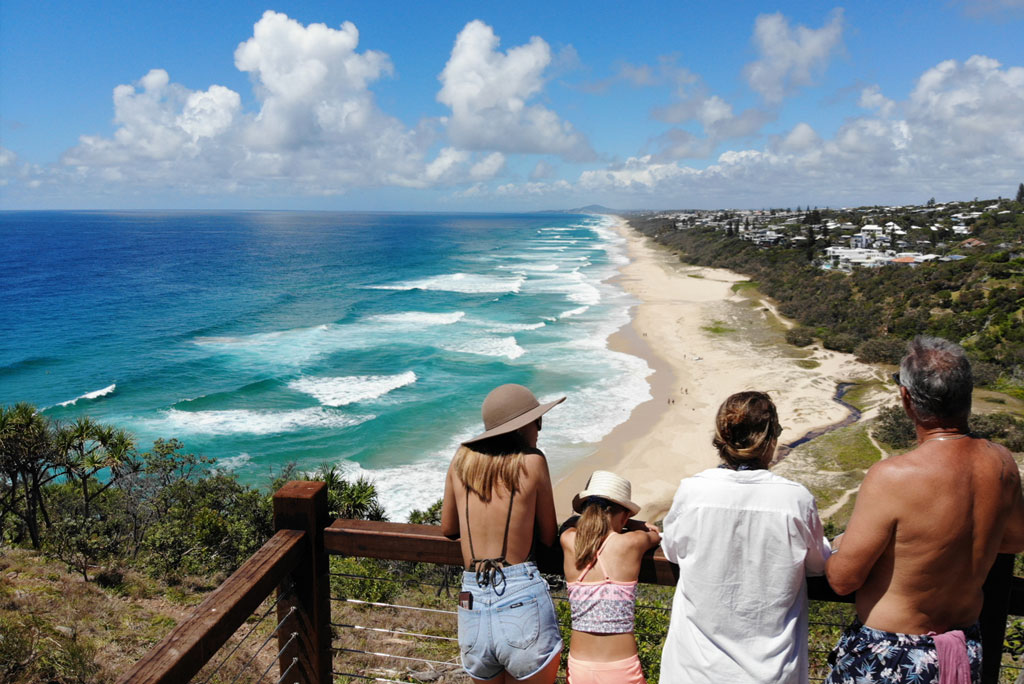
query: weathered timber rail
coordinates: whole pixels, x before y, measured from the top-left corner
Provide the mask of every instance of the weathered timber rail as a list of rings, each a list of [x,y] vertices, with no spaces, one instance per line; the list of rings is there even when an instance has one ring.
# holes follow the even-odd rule
[[[274,495],[275,536],[204,601],[199,607],[118,680],[118,684],[179,684],[190,681],[255,610],[276,588],[278,595],[277,611],[280,619],[293,619],[298,638],[277,634],[281,650],[279,670],[289,684],[331,684],[332,662],[328,560],[330,554],[458,566],[462,563],[459,543],[445,538],[436,526],[338,519],[332,522],[327,519],[326,486],[317,482],[290,482]],[[1024,614],[1024,578],[1013,577],[1013,556],[1001,555],[993,566],[985,585],[985,602],[981,620],[985,656],[983,683],[998,683],[1007,616]],[[644,557],[639,581],[673,587],[678,579],[678,568],[666,560],[659,548]],[[835,595],[823,577],[808,579],[808,595],[811,600],[851,603],[853,598]],[[559,548],[536,559],[542,572],[561,575],[562,568]]]

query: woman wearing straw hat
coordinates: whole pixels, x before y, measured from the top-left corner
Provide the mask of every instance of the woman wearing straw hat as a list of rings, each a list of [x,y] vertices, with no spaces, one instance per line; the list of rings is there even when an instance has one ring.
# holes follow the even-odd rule
[[[805,576],[822,574],[830,551],[813,497],[804,486],[769,472],[781,429],[773,402],[764,392],[746,391],[729,396],[718,409],[714,443],[723,464],[682,480],[664,522],[663,550],[668,560],[679,565],[679,577],[661,663],[661,681],[701,683],[802,684],[808,683],[808,609]]]
[[[441,519],[443,533],[451,539],[460,538],[465,569],[458,613],[460,646],[463,668],[476,682],[553,682],[559,665],[562,642],[548,586],[531,559],[535,540],[548,547],[554,543],[557,531],[552,486],[545,456],[536,446],[543,414],[566,398],[542,404],[522,385],[508,384],[495,389],[485,398],[482,410],[485,432],[463,443],[454,455],[446,480]]]
[[[635,606],[640,566],[643,555],[659,543],[661,537],[657,529],[646,523],[630,519],[641,508],[630,500],[631,483],[611,472],[595,470],[584,489],[573,498],[573,509],[581,516],[561,536],[564,559],[564,568],[572,619],[572,633],[567,671],[569,684],[600,684],[605,681],[620,684],[646,684],[639,659],[634,633]],[[594,577],[590,574],[596,568],[601,577]]]

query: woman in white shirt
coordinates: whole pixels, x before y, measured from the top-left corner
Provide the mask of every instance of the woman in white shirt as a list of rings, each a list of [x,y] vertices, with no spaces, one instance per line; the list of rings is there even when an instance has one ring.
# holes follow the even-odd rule
[[[723,464],[681,481],[664,524],[662,547],[667,559],[679,565],[679,579],[673,602],[670,625],[662,656],[660,681],[699,683],[808,683],[808,644],[806,575],[821,575],[831,548],[825,538],[813,496],[803,486],[768,471],[781,431],[775,406],[766,393],[749,391],[731,395],[718,409],[714,442]]]

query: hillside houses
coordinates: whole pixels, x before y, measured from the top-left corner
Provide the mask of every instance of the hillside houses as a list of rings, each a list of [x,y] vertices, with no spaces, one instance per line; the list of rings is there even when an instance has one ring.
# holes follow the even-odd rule
[[[1021,203],[1001,198],[997,201],[935,203],[933,199],[926,205],[827,208],[739,210],[693,210],[657,212],[656,217],[665,220],[663,225],[670,230],[714,230],[765,249],[776,247],[805,251],[808,259],[823,268],[849,270],[855,267],[873,267],[888,265],[912,267],[928,261],[949,261],[962,258],[958,253],[978,253],[994,247],[1007,250],[1020,249],[1021,239],[1005,231],[992,241],[970,240],[999,227],[1024,226]]]

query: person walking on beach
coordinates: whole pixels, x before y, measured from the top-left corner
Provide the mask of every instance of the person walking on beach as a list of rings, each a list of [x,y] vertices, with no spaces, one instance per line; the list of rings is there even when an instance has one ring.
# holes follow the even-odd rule
[[[813,496],[803,486],[769,472],[781,429],[773,402],[764,392],[746,391],[729,396],[717,411],[714,442],[723,464],[682,480],[664,522],[662,548],[668,560],[679,565],[679,577],[661,663],[661,682],[720,683],[808,683],[808,629],[806,575],[822,575],[830,550]]]
[[[981,682],[981,645],[978,624],[983,601],[982,586],[997,554],[1024,552],[1024,506],[1019,469],[1007,449],[972,435],[968,428],[973,382],[970,364],[961,347],[940,338],[920,337],[912,340],[895,376],[903,408],[916,427],[917,448],[878,462],[870,468],[863,482],[847,530],[836,541],[837,549],[827,563],[827,579],[838,594],[856,593],[857,619],[843,634],[831,657],[835,661],[827,682],[843,683],[870,677],[872,682]]]
[[[566,397],[541,405],[527,387],[508,383],[495,389],[485,397],[482,410],[485,432],[461,444],[452,461],[446,479],[441,518],[442,534],[452,539],[460,539],[465,568],[458,610],[458,636],[464,670],[477,682],[523,682],[550,684],[556,677],[563,645],[548,586],[531,559],[535,541],[549,547],[556,541],[557,527],[552,487],[545,455],[536,447],[543,415]]]
[[[631,501],[631,483],[608,471],[594,471],[584,489],[573,498],[573,508],[580,516],[569,521],[561,536],[561,544],[564,554],[564,569],[572,620],[572,634],[567,668],[568,684],[646,684],[639,658],[634,633],[635,606],[640,566],[643,555],[661,540],[660,532],[652,525],[631,519],[641,508]]]

